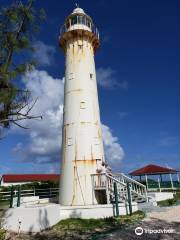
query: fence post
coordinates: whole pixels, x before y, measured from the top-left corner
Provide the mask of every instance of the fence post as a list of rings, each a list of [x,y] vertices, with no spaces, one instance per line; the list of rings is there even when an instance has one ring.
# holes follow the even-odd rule
[[[127,182],[127,186],[128,200],[129,210],[129,214],[132,215],[132,202],[131,193],[130,184],[131,183]]]
[[[52,196],[52,191],[50,187],[49,191],[50,195],[50,199]]]
[[[21,195],[21,185],[18,185],[18,190],[17,203],[17,207],[20,207]]]
[[[14,192],[14,188],[15,187],[11,186],[10,199],[10,208],[14,207],[13,206],[13,198]]]
[[[119,216],[119,212],[118,199],[117,185],[116,181],[115,183],[114,181],[114,191],[115,199],[116,213],[117,218]]]

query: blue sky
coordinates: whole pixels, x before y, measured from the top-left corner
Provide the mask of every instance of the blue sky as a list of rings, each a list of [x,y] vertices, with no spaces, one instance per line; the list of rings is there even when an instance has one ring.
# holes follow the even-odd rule
[[[110,142],[106,144],[105,148],[110,149],[109,154],[113,151],[114,156],[112,165],[116,171],[127,172],[150,163],[173,167],[180,169],[180,113],[179,109],[180,103],[180,67],[180,32],[179,28],[180,22],[180,2],[173,0],[136,1],[132,0],[122,1],[110,1],[100,0],[84,1],[80,0],[79,4],[93,19],[100,32],[101,45],[96,54],[96,64],[98,80],[99,100],[101,111],[101,119],[103,124],[109,128],[104,127],[105,134],[109,136]],[[33,123],[28,131],[14,129],[8,132],[6,137],[0,141],[0,173],[59,172],[60,150],[60,124],[47,134],[43,133],[49,128],[47,120],[40,133],[39,126]],[[26,86],[33,90],[32,79],[40,79],[38,87],[46,84],[48,80],[53,92],[56,86],[63,87],[62,79],[64,75],[64,58],[63,53],[58,46],[58,38],[60,27],[67,15],[71,13],[74,7],[74,1],[60,0],[44,1],[36,0],[36,8],[44,8],[47,15],[47,21],[42,25],[40,34],[34,40],[34,44],[39,50],[36,55],[41,63],[32,75],[27,77],[30,81]],[[58,107],[58,100],[62,105],[62,89],[55,104],[52,97],[52,104],[48,107],[56,110],[53,114],[60,116],[57,121],[61,122],[61,111]],[[53,135],[58,129],[59,133],[54,142],[52,141]],[[35,95],[48,93],[44,90],[38,92],[34,89]],[[44,148],[49,143],[51,150],[42,149],[42,141]],[[9,1],[1,0],[0,5],[6,5]],[[41,105],[41,110],[46,108]],[[108,159],[111,164],[110,155]]]

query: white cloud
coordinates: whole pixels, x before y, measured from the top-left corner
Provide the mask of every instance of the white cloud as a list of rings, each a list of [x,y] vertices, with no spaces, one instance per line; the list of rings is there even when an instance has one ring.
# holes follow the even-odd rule
[[[119,87],[117,88],[127,89],[128,87],[128,82],[126,80],[122,81],[119,81],[116,77],[116,71],[115,71],[109,67],[107,68],[98,68],[96,72],[97,76],[97,81],[99,85],[105,88],[112,88]]]
[[[121,162],[124,157],[124,151],[120,144],[119,145],[118,138],[114,136],[113,135],[111,129],[107,126],[103,124],[102,123],[102,128],[103,138],[105,150],[105,155],[108,161],[113,168],[119,168],[119,166]]]
[[[34,71],[27,73],[23,80],[26,86],[31,92],[34,99],[39,98],[33,109],[32,114],[37,115],[42,115],[44,120],[33,120],[31,121],[27,120],[22,123],[24,125],[30,127],[30,130],[26,131],[29,137],[29,141],[27,145],[25,144],[19,143],[14,150],[17,154],[18,153],[23,161],[30,161],[39,163],[43,163],[52,161],[56,161],[59,157],[59,151],[61,143],[61,131],[63,111],[63,93],[64,85],[62,79],[56,79],[52,77],[45,71],[32,70]],[[17,131],[21,131],[21,129],[17,129]]]
[[[43,65],[44,65],[48,66],[53,64],[54,62],[55,47],[50,45],[48,45],[44,43],[41,41],[35,41],[33,45],[35,52],[34,50],[33,57],[37,60],[38,64]]]
[[[14,152],[19,155],[21,161],[26,162],[30,162],[37,163],[41,164],[46,163],[57,164],[60,160],[61,138],[61,132],[63,117],[63,102],[64,82],[63,80],[54,78],[45,71],[40,71],[35,69],[27,74],[26,75],[23,80],[26,86],[31,92],[33,97],[39,99],[33,109],[33,114],[38,115],[43,115],[43,120],[25,120],[22,124],[31,128],[25,132],[27,135],[28,139],[27,143],[18,143],[14,149]],[[124,152],[122,148],[118,142],[118,139],[112,135],[112,133],[109,127],[105,125],[102,125],[103,135],[104,138],[105,154],[109,163],[114,165],[120,162],[124,156]],[[15,129],[21,134],[22,129]],[[51,168],[50,171],[54,171],[55,168]]]

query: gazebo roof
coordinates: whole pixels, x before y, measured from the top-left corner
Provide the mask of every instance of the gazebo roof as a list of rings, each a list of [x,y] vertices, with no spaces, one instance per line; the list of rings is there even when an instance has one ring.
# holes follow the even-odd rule
[[[138,169],[128,174],[132,176],[148,175],[155,175],[162,174],[175,173],[179,172],[176,170],[171,168],[163,167],[156,165],[146,165],[145,167]]]

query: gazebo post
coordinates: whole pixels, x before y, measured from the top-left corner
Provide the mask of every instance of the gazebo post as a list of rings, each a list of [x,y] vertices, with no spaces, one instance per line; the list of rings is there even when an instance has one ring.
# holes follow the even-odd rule
[[[171,183],[171,187],[173,190],[173,184],[172,177],[171,173],[169,174]]]
[[[162,174],[160,174],[160,180],[162,183]]]
[[[159,191],[161,192],[160,180],[158,176],[158,181]]]
[[[139,177],[140,183],[141,181],[141,174]]]
[[[147,191],[148,189],[148,182],[147,175],[145,173],[146,185]]]
[[[177,181],[180,182],[179,175],[179,173],[177,173]]]

